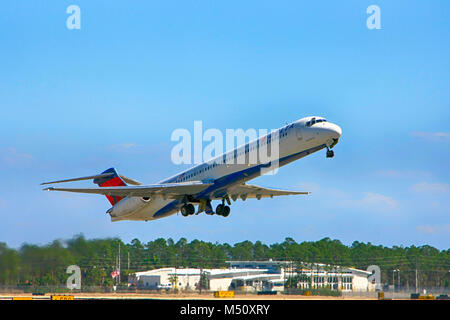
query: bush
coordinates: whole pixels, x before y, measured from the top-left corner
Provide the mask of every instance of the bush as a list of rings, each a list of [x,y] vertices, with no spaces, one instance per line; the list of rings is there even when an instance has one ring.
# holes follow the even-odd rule
[[[308,295],[319,296],[329,296],[338,297],[342,296],[342,292],[338,290],[332,290],[329,288],[306,289],[292,288],[291,288],[284,291],[283,290],[283,294],[292,295],[307,295],[307,293],[307,292],[311,292]]]

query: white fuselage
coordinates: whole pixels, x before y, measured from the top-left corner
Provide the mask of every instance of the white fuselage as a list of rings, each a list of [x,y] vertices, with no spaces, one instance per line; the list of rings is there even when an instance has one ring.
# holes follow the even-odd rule
[[[215,183],[212,187],[198,195],[209,200],[222,199],[226,194],[226,189],[238,184],[242,184],[261,175],[268,171],[267,166],[271,169],[285,165],[324,148],[334,146],[341,135],[341,127],[331,123],[320,117],[306,117],[284,126],[266,135],[205,162],[197,165],[176,175],[159,182],[160,183],[176,183],[190,181],[205,181]],[[183,203],[179,200],[165,199],[158,197],[147,199],[129,197],[121,200],[117,205],[125,206],[130,208],[127,214],[116,217],[111,215],[112,221],[125,220],[153,220],[171,215],[179,211]],[[274,150],[274,143],[278,144],[278,154],[272,152],[272,158],[267,159],[258,155],[267,154],[265,150]],[[238,158],[235,163],[231,163],[229,159],[234,156]]]

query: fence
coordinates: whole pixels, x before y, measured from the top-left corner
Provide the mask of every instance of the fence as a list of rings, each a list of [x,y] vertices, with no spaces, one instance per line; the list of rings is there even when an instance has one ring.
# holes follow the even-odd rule
[[[414,288],[405,289],[407,288],[403,288],[394,290],[390,289],[383,290],[385,299],[410,299],[412,293],[416,293],[414,292]],[[450,295],[450,288],[446,287],[432,287],[430,288],[421,288],[418,293],[422,295],[426,295],[430,294],[434,296],[445,295]],[[378,298],[378,292],[368,292],[363,291],[359,292],[342,292],[342,297],[349,297],[374,298]]]

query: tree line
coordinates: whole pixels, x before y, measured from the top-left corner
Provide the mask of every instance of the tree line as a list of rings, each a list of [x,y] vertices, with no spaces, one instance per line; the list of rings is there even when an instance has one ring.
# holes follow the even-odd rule
[[[355,241],[348,247],[339,241],[326,238],[316,241],[305,241],[298,244],[293,238],[287,238],[282,242],[268,245],[261,242],[244,241],[231,245],[227,243],[215,243],[196,240],[188,241],[185,237],[178,240],[160,238],[144,243],[137,239],[125,244],[118,238],[96,239],[87,239],[82,235],[78,235],[68,240],[56,240],[47,245],[24,244],[18,249],[8,247],[6,243],[0,243],[0,285],[15,286],[64,286],[68,276],[66,270],[69,265],[78,265],[81,269],[83,286],[112,286],[116,280],[111,277],[111,272],[117,270],[120,261],[121,281],[126,284],[128,275],[136,272],[165,267],[224,268],[229,265],[225,261],[236,260],[269,260],[292,261],[300,264],[321,263],[333,266],[352,267],[365,270],[369,265],[378,265],[381,270],[381,282],[386,285],[394,284],[404,287],[415,288],[416,275],[420,287],[448,287],[450,280],[450,251],[437,249],[429,245],[408,247],[398,246],[388,247]]]

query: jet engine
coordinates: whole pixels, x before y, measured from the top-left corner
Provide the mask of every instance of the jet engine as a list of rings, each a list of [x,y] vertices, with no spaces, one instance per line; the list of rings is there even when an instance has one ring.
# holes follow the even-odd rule
[[[106,212],[112,217],[119,217],[126,216],[135,212],[139,211],[149,204],[152,198],[148,197],[125,197],[115,205]]]

